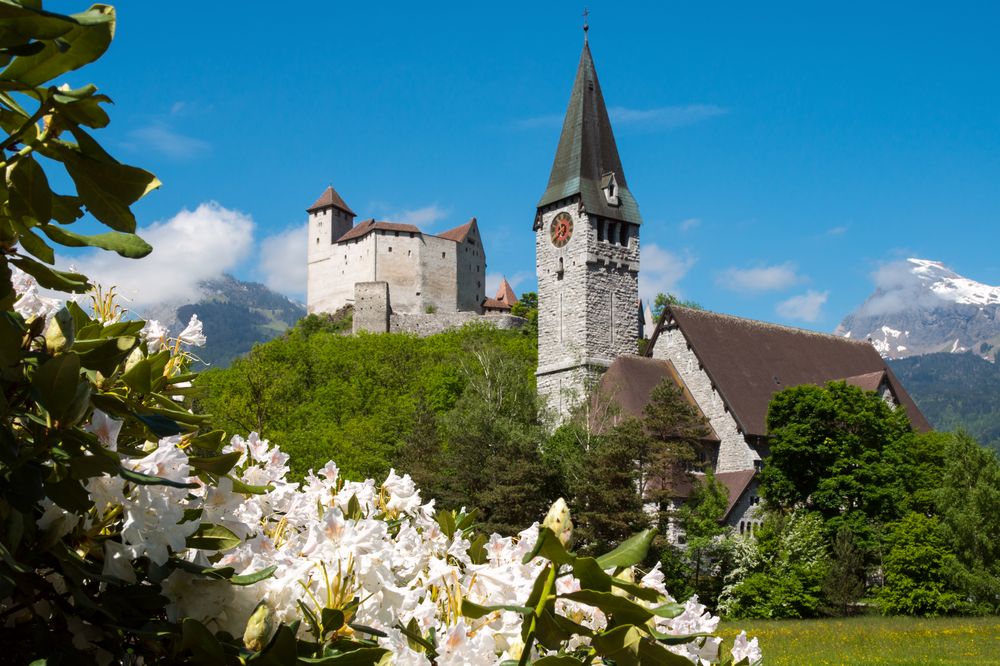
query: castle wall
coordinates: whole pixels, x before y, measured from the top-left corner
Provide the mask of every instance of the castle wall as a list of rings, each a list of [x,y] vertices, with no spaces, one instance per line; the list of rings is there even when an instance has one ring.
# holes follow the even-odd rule
[[[715,472],[726,472],[752,469],[760,459],[756,451],[749,446],[739,429],[735,420],[726,408],[721,396],[714,387],[708,374],[702,369],[697,357],[687,344],[686,340],[680,330],[676,328],[668,329],[664,328],[660,333],[653,350],[653,357],[671,361],[715,431],[721,440]]]
[[[469,234],[466,240],[456,246],[457,281],[456,302],[458,310],[480,312],[482,303],[485,297],[485,277],[486,267],[485,254],[479,234],[473,229]]]
[[[508,330],[519,329],[527,323],[526,319],[507,314],[486,316],[471,312],[463,311],[461,312],[426,314],[416,313],[394,313],[390,315],[389,324],[389,332],[398,333],[408,333],[423,337],[440,333],[472,323],[486,325],[502,330]]]
[[[421,278],[421,306],[411,311],[423,313],[429,308],[435,312],[452,313],[457,311],[457,291],[456,252],[458,245],[453,241],[425,234],[420,266]]]
[[[376,258],[375,263],[376,280],[388,282],[391,311],[396,312],[413,312],[420,311],[422,304],[422,277],[421,254],[423,250],[422,234],[403,231],[374,230],[365,237],[373,239],[373,254]]]
[[[355,285],[355,297],[353,317],[353,332],[365,331],[372,333],[383,333],[389,331],[389,285],[385,282],[360,282]]]

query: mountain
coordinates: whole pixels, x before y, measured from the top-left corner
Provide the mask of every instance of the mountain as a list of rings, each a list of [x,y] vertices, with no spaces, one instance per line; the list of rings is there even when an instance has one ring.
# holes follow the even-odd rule
[[[876,274],[877,289],[856,311],[844,318],[834,333],[856,338],[868,338],[885,358],[901,358],[938,352],[958,353],[967,351],[991,361],[995,361],[1000,343],[1000,287],[983,284],[957,274],[940,262],[915,258],[888,265]]]
[[[982,444],[1000,451],[1000,415],[996,412],[1000,401],[1000,364],[989,362],[972,353],[936,353],[889,361],[889,365],[935,428],[941,430],[965,429]]]
[[[229,275],[224,275],[220,278],[199,283],[199,299],[195,302],[162,304],[145,309],[144,316],[148,319],[157,319],[175,335],[186,326],[192,315],[197,315],[202,322],[207,345],[194,351],[205,364],[225,367],[235,358],[248,352],[254,344],[275,338],[307,314],[305,307],[257,283],[241,281]]]

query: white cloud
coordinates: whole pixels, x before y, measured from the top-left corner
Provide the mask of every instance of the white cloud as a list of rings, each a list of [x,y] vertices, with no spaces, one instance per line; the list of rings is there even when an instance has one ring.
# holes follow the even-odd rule
[[[701,218],[689,218],[682,221],[679,226],[682,232],[687,232],[701,225]]]
[[[651,303],[658,293],[671,293],[679,297],[681,296],[678,284],[696,262],[695,258],[687,254],[682,256],[663,249],[655,244],[647,244],[642,247],[641,262],[641,268],[639,276],[639,288],[640,296],[644,303]]]
[[[265,284],[269,288],[294,298],[303,299],[306,291],[307,273],[307,238],[308,224],[303,224],[264,238],[260,243],[259,254],[260,258],[259,262]]]
[[[491,297],[495,295],[502,279],[506,278],[511,287],[519,297],[518,288],[523,282],[533,276],[533,273],[526,271],[520,271],[512,275],[508,275],[500,273],[487,273],[485,281],[485,291],[486,295]]]
[[[848,231],[849,227],[847,226],[837,226],[827,230],[826,234],[830,236],[839,236],[844,234]]]
[[[829,291],[820,292],[809,290],[804,294],[797,295],[781,302],[776,306],[776,310],[780,316],[790,319],[794,319],[809,322],[815,322],[820,316],[822,307],[828,299]]]
[[[878,316],[890,314],[911,308],[932,308],[942,303],[943,299],[931,290],[923,288],[923,284],[919,276],[913,272],[913,265],[907,261],[903,260],[883,264],[870,275],[877,289],[859,309],[857,314],[861,316]]]
[[[405,210],[393,214],[386,219],[388,221],[406,224],[411,224],[420,227],[425,231],[435,223],[447,217],[450,211],[439,206],[435,203],[421,208]]]
[[[167,221],[157,222],[138,230],[139,235],[153,246],[152,254],[140,260],[127,259],[110,252],[96,250],[71,258],[60,257],[61,265],[73,264],[81,272],[105,287],[115,286],[118,293],[136,305],[148,305],[166,302],[181,302],[193,299],[198,293],[198,283],[230,271],[252,251],[254,224],[250,216],[224,207],[214,202],[200,204],[194,211],[184,209]]]
[[[686,105],[670,106],[647,109],[633,109],[622,107],[613,107],[609,109],[609,115],[612,122],[617,125],[632,125],[652,128],[671,129],[695,124],[711,118],[726,115],[729,110],[719,106],[710,104],[690,104]]]
[[[772,266],[760,266],[746,269],[730,268],[723,271],[717,276],[716,281],[719,286],[733,291],[746,292],[758,292],[778,290],[782,290],[804,281],[804,278],[797,273],[796,266],[790,262]]]
[[[144,147],[160,153],[169,158],[180,160],[190,159],[206,153],[210,150],[210,144],[197,138],[187,136],[180,133],[164,120],[155,120],[146,126],[135,129],[129,132],[129,137],[137,144],[137,148]]]

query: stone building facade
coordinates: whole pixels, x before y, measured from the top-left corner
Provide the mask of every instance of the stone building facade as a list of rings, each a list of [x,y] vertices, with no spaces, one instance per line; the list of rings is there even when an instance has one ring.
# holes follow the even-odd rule
[[[356,285],[362,283],[383,282],[387,284],[391,311],[398,313],[445,313],[466,312],[481,313],[485,294],[486,257],[476,219],[438,235],[424,233],[415,225],[369,220],[354,224],[355,215],[331,186],[309,210],[307,305],[309,312],[334,312],[346,305],[353,305],[357,302]]]

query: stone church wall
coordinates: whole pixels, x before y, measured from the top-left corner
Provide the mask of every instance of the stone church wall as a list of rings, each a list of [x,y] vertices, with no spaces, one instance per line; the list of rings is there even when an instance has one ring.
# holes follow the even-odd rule
[[[723,400],[712,384],[710,377],[701,367],[696,355],[688,346],[686,340],[678,328],[662,330],[653,350],[653,357],[671,361],[721,440],[715,472],[725,472],[752,469],[759,460],[759,456],[746,442],[739,430],[735,420],[725,407]]]

